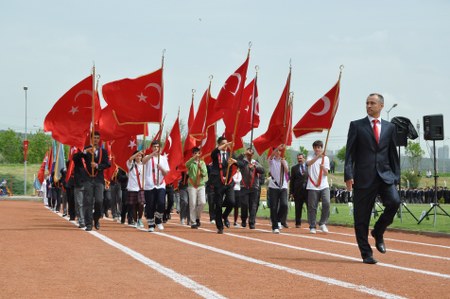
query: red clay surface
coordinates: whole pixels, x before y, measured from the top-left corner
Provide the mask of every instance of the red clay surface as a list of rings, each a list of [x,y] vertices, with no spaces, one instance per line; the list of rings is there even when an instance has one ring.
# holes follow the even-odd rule
[[[362,263],[357,249],[353,230],[349,228],[329,226],[330,234],[311,235],[307,229],[285,228],[279,235],[272,234],[268,221],[259,219],[255,230],[236,228],[225,229],[225,235],[216,235],[215,226],[208,223],[206,213],[199,230],[179,225],[178,216],[174,213],[162,232],[151,233],[104,219],[101,220],[101,230],[90,233],[80,229],[73,223],[46,208],[40,202],[1,200],[0,208],[0,298],[102,298],[139,296],[169,298],[195,298],[202,297],[191,288],[176,282],[185,277],[210,290],[203,297],[223,296],[229,298],[342,298],[365,297],[449,298],[450,288],[450,238],[391,232],[384,234],[388,251],[384,256],[374,249],[374,257],[380,261],[377,265],[366,265]],[[98,238],[104,236],[149,259],[181,275],[175,281]]]

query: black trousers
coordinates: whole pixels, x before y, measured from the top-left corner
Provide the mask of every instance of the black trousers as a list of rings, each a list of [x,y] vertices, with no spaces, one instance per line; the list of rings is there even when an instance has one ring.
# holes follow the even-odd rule
[[[72,188],[66,188],[67,199],[68,203],[68,212],[70,219],[75,220],[76,214],[75,206],[74,189]]]
[[[278,229],[278,222],[283,222],[287,217],[288,210],[287,195],[287,189],[281,189],[269,188],[268,192],[270,200],[270,214],[272,225],[272,229]]]
[[[256,221],[256,216],[258,205],[258,189],[253,189],[241,188],[240,198],[241,204],[241,215],[242,223],[246,224],[247,218],[250,225],[254,225]]]
[[[373,255],[372,249],[368,241],[368,236],[370,220],[376,197],[380,194],[380,199],[384,206],[384,210],[383,212],[374,226],[374,233],[382,237],[387,227],[392,223],[401,202],[395,185],[385,183],[378,177],[369,189],[354,189],[354,197],[353,201],[354,209],[354,225],[357,243],[363,259]]]
[[[215,220],[216,213],[215,210],[216,212],[215,198],[214,200],[215,195],[214,191],[214,187],[210,185],[206,185],[206,194],[207,198],[210,221]]]
[[[223,223],[222,219],[227,219],[234,206],[235,200],[235,196],[233,186],[229,185],[217,184],[214,187],[214,195],[215,213],[216,227],[219,229],[223,229]],[[222,214],[222,209],[223,205],[225,208],[225,212],[224,210]]]
[[[295,224],[297,225],[301,225],[302,214],[303,206],[306,203],[307,206],[307,189],[302,189],[296,194],[294,194],[295,212]]]
[[[122,224],[125,223],[125,216],[126,216],[128,211],[127,198],[128,197],[127,193],[128,193],[127,189],[122,189],[122,203],[121,218],[121,222]],[[129,225],[132,221],[132,214],[128,213],[128,223]]]

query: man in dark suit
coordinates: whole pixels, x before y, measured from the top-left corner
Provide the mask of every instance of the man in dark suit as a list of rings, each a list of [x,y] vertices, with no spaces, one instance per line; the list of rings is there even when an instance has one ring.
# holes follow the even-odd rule
[[[209,174],[209,179],[214,188],[215,219],[218,234],[223,234],[224,225],[228,228],[230,227],[230,223],[228,219],[228,216],[233,208],[235,203],[234,190],[234,182],[232,178],[233,174],[232,165],[236,163],[236,160],[230,156],[228,150],[232,142],[228,142],[225,137],[219,137],[217,141],[217,147],[211,152],[212,164],[211,170]],[[224,212],[222,214],[222,206],[226,207]],[[229,171],[227,171],[229,164],[230,166]]]
[[[307,190],[306,188],[308,176],[307,170],[307,166],[305,163],[305,158],[303,153],[298,153],[297,158],[298,163],[291,168],[289,186],[289,193],[291,198],[293,197],[295,204],[295,224],[296,228],[300,228],[301,224],[302,215],[302,211],[304,203],[307,203]]]
[[[368,116],[350,123],[346,148],[344,179],[349,192],[354,188],[354,223],[356,238],[364,263],[371,264],[378,263],[373,257],[372,250],[368,242],[368,233],[371,214],[376,198],[379,194],[385,208],[383,213],[375,224],[371,234],[374,238],[377,250],[382,253],[386,252],[383,236],[387,226],[391,224],[400,204],[400,199],[396,186],[400,178],[400,171],[398,155],[396,148],[396,130],[395,125],[379,118],[384,105],[384,99],[382,95],[374,93],[369,95],[366,101],[366,108]]]

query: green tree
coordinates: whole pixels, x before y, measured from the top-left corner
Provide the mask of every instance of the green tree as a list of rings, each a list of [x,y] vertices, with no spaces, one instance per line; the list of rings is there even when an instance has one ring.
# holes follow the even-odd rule
[[[28,162],[31,163],[41,163],[46,152],[50,147],[51,145],[51,137],[45,134],[43,131],[39,130],[34,134],[29,135],[28,140],[29,140],[28,155]]]
[[[405,153],[410,163],[412,169],[417,175],[419,172],[419,167],[422,160],[422,158],[425,153],[421,147],[420,148],[420,144],[412,141],[408,141],[408,145],[405,149]]]
[[[23,162],[23,147],[21,139],[16,132],[15,133],[12,129],[8,129],[8,130],[0,132],[0,154],[3,159],[1,162],[4,163],[19,163]]]
[[[346,147],[347,146],[343,146],[338,152],[336,155],[337,158],[342,162],[344,162],[345,161]]]
[[[299,153],[302,153],[306,159],[307,155],[308,157],[308,151],[304,146],[300,146],[299,149]]]

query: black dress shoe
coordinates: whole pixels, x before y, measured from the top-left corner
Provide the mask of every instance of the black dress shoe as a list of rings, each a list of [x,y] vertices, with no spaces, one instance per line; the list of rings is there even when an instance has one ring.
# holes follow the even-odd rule
[[[99,221],[95,221],[95,224],[94,225],[96,230],[99,230],[100,229],[100,225]]]
[[[219,234],[223,234],[223,229],[218,229],[217,233]]]
[[[382,236],[381,237],[377,235],[374,231],[373,229],[371,232],[372,237],[375,239],[375,243],[377,250],[381,253],[386,253],[386,248],[384,242],[384,240]]]
[[[230,223],[228,219],[226,218],[223,219],[224,225],[228,228],[230,228]]]
[[[201,223],[199,219],[196,219],[196,226],[199,227],[201,226]]]
[[[249,228],[251,229],[255,229],[255,224],[249,224]]]
[[[192,224],[194,225],[191,225],[191,229],[198,229],[198,226],[196,224]]]
[[[281,224],[284,228],[288,228],[290,227],[286,224],[288,223],[283,223]]]
[[[88,231],[92,231],[92,226],[86,226],[86,229],[84,230]]]
[[[368,264],[376,264],[378,261],[371,256],[367,257],[363,259],[363,263]]]

